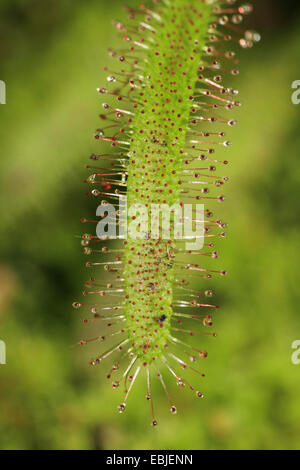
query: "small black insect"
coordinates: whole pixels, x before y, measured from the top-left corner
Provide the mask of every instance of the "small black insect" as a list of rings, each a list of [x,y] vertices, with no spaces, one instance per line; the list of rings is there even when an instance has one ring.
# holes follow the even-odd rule
[[[165,321],[167,317],[165,316],[167,315],[162,314],[164,315],[162,315],[159,317],[153,317],[155,321],[158,321],[156,322],[161,323]]]

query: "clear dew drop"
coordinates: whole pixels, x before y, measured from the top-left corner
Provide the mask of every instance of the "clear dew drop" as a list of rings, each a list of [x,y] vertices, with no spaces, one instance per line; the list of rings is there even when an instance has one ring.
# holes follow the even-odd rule
[[[241,5],[238,9],[239,13],[242,14],[248,14],[252,12],[253,10],[253,5],[249,3],[248,3]]]
[[[107,89],[104,87],[100,88],[97,88],[97,92],[101,94],[106,94],[107,93]]]
[[[77,302],[73,302],[72,307],[73,305],[73,308],[77,309],[81,307],[83,305],[81,303]]]
[[[107,81],[111,83],[112,82],[116,82],[116,78],[113,76],[108,76],[107,79]]]
[[[233,15],[231,19],[231,20],[233,24],[238,24],[242,23],[243,19],[243,16],[240,14],[236,14],[238,15]]]
[[[127,404],[123,403],[118,406],[119,413],[123,413],[125,411],[126,405]]]
[[[229,20],[228,16],[225,15],[223,16],[218,20],[219,24],[223,26],[227,24]]]
[[[199,357],[202,359],[206,358],[208,355],[207,351],[203,350],[199,351]]]
[[[213,295],[213,291],[209,290],[206,290],[205,292],[205,296],[208,297],[212,297]]]
[[[96,174],[93,174],[89,176],[87,180],[89,181],[87,182],[94,182],[96,178]]]
[[[245,39],[243,38],[242,37],[239,41],[240,46],[243,48],[249,48],[253,47],[253,42]]]

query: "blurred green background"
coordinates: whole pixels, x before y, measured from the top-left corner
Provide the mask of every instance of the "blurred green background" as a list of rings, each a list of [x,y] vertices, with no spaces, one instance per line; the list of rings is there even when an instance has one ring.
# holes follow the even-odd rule
[[[0,213],[0,338],[7,344],[7,365],[0,365],[0,449],[300,449],[300,367],[291,363],[292,341],[300,339],[299,238],[300,165],[298,161],[300,145],[299,123],[300,107],[291,103],[291,82],[299,78],[300,22],[298,1],[255,1],[256,12],[249,21],[262,33],[263,40],[256,48],[241,53],[241,74],[234,84],[239,90],[243,106],[238,112],[239,125],[230,134],[233,145],[230,151],[228,172],[231,182],[226,188],[227,202],[222,207],[222,219],[229,221],[228,237],[219,248],[221,253],[219,264],[229,271],[228,278],[213,282],[221,308],[214,324],[219,337],[206,342],[209,355],[204,365],[207,375],[201,387],[206,399],[197,401],[192,394],[171,387],[179,411],[177,416],[170,415],[167,403],[159,387],[155,387],[158,427],[152,429],[142,379],[137,383],[123,416],[116,411],[122,395],[111,389],[105,378],[106,368],[90,368],[88,362],[91,352],[74,346],[84,333],[81,311],[72,310],[71,303],[80,298],[81,285],[86,278],[85,260],[76,236],[82,233],[80,217],[94,215],[95,203],[84,197],[87,156],[98,148],[93,139],[93,131],[99,124],[100,101],[95,89],[104,85],[108,46],[121,45],[110,20],[123,18],[122,2],[97,0],[0,0],[0,27],[1,79],[7,83],[7,104],[0,107],[0,134],[1,148],[0,171],[1,192]]]

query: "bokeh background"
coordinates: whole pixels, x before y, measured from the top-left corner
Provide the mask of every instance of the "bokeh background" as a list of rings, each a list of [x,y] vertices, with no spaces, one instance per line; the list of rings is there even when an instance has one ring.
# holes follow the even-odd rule
[[[71,303],[79,298],[83,282],[87,276],[77,235],[82,233],[80,217],[94,214],[95,202],[84,197],[87,156],[96,149],[92,131],[99,125],[100,101],[95,89],[104,84],[108,47],[121,45],[110,20],[124,18],[121,2],[96,0],[0,0],[0,78],[7,83],[7,104],[0,107],[0,131],[1,147],[0,170],[1,193],[0,210],[0,338],[7,344],[7,365],[0,365],[0,449],[300,449],[300,366],[291,363],[292,341],[300,339],[299,236],[300,135],[299,130],[300,107],[291,103],[291,82],[299,78],[300,22],[298,1],[269,0],[255,1],[256,12],[248,22],[262,33],[262,42],[251,51],[241,53],[241,73],[236,83],[243,106],[238,112],[239,125],[231,133],[230,166],[227,171],[232,182],[227,187],[227,202],[222,207],[222,219],[229,221],[229,235],[221,249],[220,263],[230,272],[216,287],[220,309],[215,325],[218,335],[205,345],[209,352],[205,365],[207,376],[201,387],[206,399],[197,401],[192,394],[173,388],[179,412],[176,417],[170,415],[165,398],[157,385],[155,389],[159,427],[151,428],[143,381],[138,381],[125,414],[119,415],[116,408],[121,399],[119,392],[111,389],[105,378],[106,368],[92,368],[87,364],[91,353],[75,346],[84,334],[80,311],[72,310]]]

